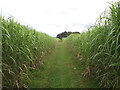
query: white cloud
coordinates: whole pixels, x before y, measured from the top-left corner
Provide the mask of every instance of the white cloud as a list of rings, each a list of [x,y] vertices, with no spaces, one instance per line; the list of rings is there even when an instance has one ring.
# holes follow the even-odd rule
[[[13,16],[14,16],[14,18],[22,23],[30,26],[34,28],[38,31],[41,31],[46,33],[52,36],[56,36],[57,34],[66,30],[67,31],[77,31],[81,32],[90,25],[94,23],[99,16],[105,9],[109,4],[106,2],[110,2],[112,0],[0,0],[0,9],[2,12],[2,13],[7,15],[9,14]]]

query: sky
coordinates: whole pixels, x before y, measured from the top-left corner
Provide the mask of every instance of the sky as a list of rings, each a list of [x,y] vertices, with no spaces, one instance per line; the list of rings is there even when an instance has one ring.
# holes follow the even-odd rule
[[[0,0],[0,14],[7,17],[9,16],[13,16],[15,20],[21,23],[22,24],[27,25],[37,30],[37,31],[45,33],[53,37],[56,37],[56,35],[62,32],[67,31],[75,31],[82,32],[86,31],[89,26],[94,25],[94,24],[97,19],[106,8],[111,4],[107,3],[112,1],[110,0]]]

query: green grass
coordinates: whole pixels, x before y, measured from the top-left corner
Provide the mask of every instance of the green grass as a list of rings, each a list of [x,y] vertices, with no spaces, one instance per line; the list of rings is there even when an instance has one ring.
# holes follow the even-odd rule
[[[84,67],[84,71],[85,75],[89,74],[93,76],[98,80],[101,87],[111,88],[109,87],[116,88],[120,88],[120,5],[118,2],[114,2],[114,3],[110,5],[109,9],[108,9],[104,12],[103,13],[97,21],[95,25],[89,28],[87,32],[82,33],[79,35],[71,35],[64,41],[69,45],[67,46],[71,46],[71,48],[75,49],[75,52],[80,61]],[[82,60],[80,56],[84,57],[83,58]]]
[[[84,32],[79,35],[79,34],[70,35],[69,37],[60,41],[45,34],[38,32],[31,28],[27,26],[21,24],[17,22],[15,22],[13,18],[4,19],[4,18],[0,16],[0,29],[0,33],[2,36],[0,34],[0,39],[2,38],[2,69],[3,83],[3,87],[8,88],[28,88],[28,85],[35,88],[39,87],[43,88],[44,87],[57,88],[61,87],[62,88],[72,88],[77,87],[75,88],[81,87],[79,88],[86,87],[84,88],[98,87],[97,84],[101,87],[110,88],[120,88],[120,3],[116,2],[113,3],[109,5],[111,6],[104,12],[102,14],[97,20],[95,24],[95,25],[90,27],[87,32]],[[49,55],[46,55],[53,50],[53,53]],[[50,56],[45,60],[47,61],[43,61],[46,56]],[[63,44],[66,43],[68,48],[68,49]],[[100,82],[97,83],[92,80],[96,80]],[[54,49],[55,44],[56,44],[56,48],[54,51]],[[1,39],[0,41],[0,47],[1,45]],[[55,43],[59,41],[59,43],[57,44]],[[69,48],[69,50],[73,50],[72,51],[68,51]],[[76,55],[76,58],[73,56]],[[1,59],[1,54],[0,57]],[[77,62],[76,60],[77,57]]]
[[[28,76],[30,71],[39,67],[42,61],[43,56],[44,56],[48,53],[46,52],[50,52],[52,47],[54,47],[56,42],[56,39],[49,36],[45,34],[38,32],[33,29],[26,26],[19,24],[21,23],[15,22],[13,18],[4,19],[3,17],[0,17],[1,21],[1,25],[0,27],[2,30],[2,57],[3,65],[2,63],[3,79],[3,87],[9,88],[9,87],[13,88],[14,87],[18,88],[23,87],[27,87],[27,85],[29,78]]]
[[[77,60],[76,62],[74,55],[68,50],[69,49],[65,47],[64,43],[60,42],[59,42],[56,47],[54,51],[53,50],[52,54],[47,57],[42,69],[36,71],[31,74],[31,82],[29,86],[32,88],[93,88],[97,87],[97,85],[94,80],[95,79],[92,79],[85,77],[83,79],[81,71],[77,65]]]

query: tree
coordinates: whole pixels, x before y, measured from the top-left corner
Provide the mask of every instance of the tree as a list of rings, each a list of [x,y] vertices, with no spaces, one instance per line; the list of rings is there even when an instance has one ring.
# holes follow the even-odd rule
[[[57,38],[61,39],[67,37],[72,34],[77,34],[75,33],[80,34],[79,32],[67,32],[65,31],[57,35]]]

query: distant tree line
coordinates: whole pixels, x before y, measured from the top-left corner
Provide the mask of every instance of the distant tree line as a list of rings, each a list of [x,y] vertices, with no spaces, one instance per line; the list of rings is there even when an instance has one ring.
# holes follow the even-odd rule
[[[57,38],[61,39],[67,37],[72,34],[81,34],[78,32],[67,32],[65,31],[59,34],[57,34]]]

